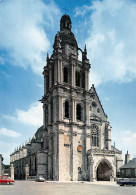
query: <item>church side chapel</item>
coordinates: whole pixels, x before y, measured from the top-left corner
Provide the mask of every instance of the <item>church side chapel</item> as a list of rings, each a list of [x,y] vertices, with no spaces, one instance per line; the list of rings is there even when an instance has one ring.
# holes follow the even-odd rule
[[[89,181],[100,180],[111,181],[117,176],[119,176],[119,169],[122,165],[122,152],[113,146],[111,146],[111,127],[100,101],[96,91],[94,85],[89,89],[89,73],[91,66],[87,56],[87,51],[86,44],[83,51],[79,48],[75,37],[71,30],[72,24],[70,17],[66,14],[62,16],[60,23],[60,31],[56,34],[53,47],[53,52],[51,56],[47,55],[47,63],[43,70],[44,80],[44,95],[41,100],[43,107],[43,126],[39,128],[32,139],[24,145],[16,149],[10,156],[10,161],[14,168],[15,179],[24,179],[28,176],[43,176],[46,180],[63,181]],[[82,54],[82,61],[78,61],[78,54],[79,50]]]

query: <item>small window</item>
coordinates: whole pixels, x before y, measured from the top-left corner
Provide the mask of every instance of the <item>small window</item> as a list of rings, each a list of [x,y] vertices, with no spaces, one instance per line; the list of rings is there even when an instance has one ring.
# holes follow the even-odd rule
[[[80,120],[81,122],[81,105],[79,104],[77,104],[76,111],[77,120]]]
[[[68,83],[68,68],[66,67],[64,67],[64,82]]]
[[[100,108],[99,109],[98,107],[97,112],[100,113]]]
[[[126,169],[126,176],[130,177],[131,175],[131,169]]]
[[[96,101],[95,103],[93,100],[92,105],[92,107],[97,107]]]
[[[67,100],[65,103],[65,117],[68,118],[69,118],[69,102]]]
[[[76,73],[76,86],[80,87],[80,80],[81,76],[79,72],[77,70]]]

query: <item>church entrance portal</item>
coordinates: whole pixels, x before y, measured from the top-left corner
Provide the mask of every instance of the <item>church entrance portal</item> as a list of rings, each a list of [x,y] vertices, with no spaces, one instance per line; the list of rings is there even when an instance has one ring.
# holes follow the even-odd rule
[[[98,165],[97,172],[97,180],[100,181],[110,181],[110,177],[112,172],[111,170],[111,166],[110,168],[109,165],[104,161],[100,162],[100,164]]]

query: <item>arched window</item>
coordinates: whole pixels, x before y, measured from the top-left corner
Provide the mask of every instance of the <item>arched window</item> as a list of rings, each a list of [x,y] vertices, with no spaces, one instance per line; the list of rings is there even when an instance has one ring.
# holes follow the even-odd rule
[[[99,129],[97,125],[93,124],[91,126],[91,138],[92,142],[91,145],[94,146],[99,147]]]
[[[37,160],[35,156],[35,171],[37,171]]]
[[[75,74],[76,74],[76,86],[79,86],[80,88],[80,80],[81,76],[79,72],[77,70]]]
[[[64,67],[64,82],[68,83],[68,68],[66,67]]]
[[[77,104],[76,109],[76,116],[77,120],[80,120],[80,122],[82,117],[81,116],[82,114],[81,109],[81,105],[79,104]]]
[[[31,172],[31,160],[30,158],[29,165],[29,169]]]
[[[82,88],[85,88],[85,73],[82,73]]]
[[[68,118],[69,118],[69,102],[67,100],[65,103],[65,117]]]
[[[106,125],[105,132],[105,148],[108,149],[108,143],[107,145],[108,137],[108,129]]]

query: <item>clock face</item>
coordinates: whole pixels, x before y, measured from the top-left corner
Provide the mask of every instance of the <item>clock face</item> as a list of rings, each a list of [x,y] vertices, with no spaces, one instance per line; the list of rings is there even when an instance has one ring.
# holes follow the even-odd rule
[[[91,134],[94,135],[98,134],[99,129],[97,125],[96,124],[92,124],[91,127]]]
[[[80,145],[78,145],[77,150],[80,152],[82,152],[82,146]]]

